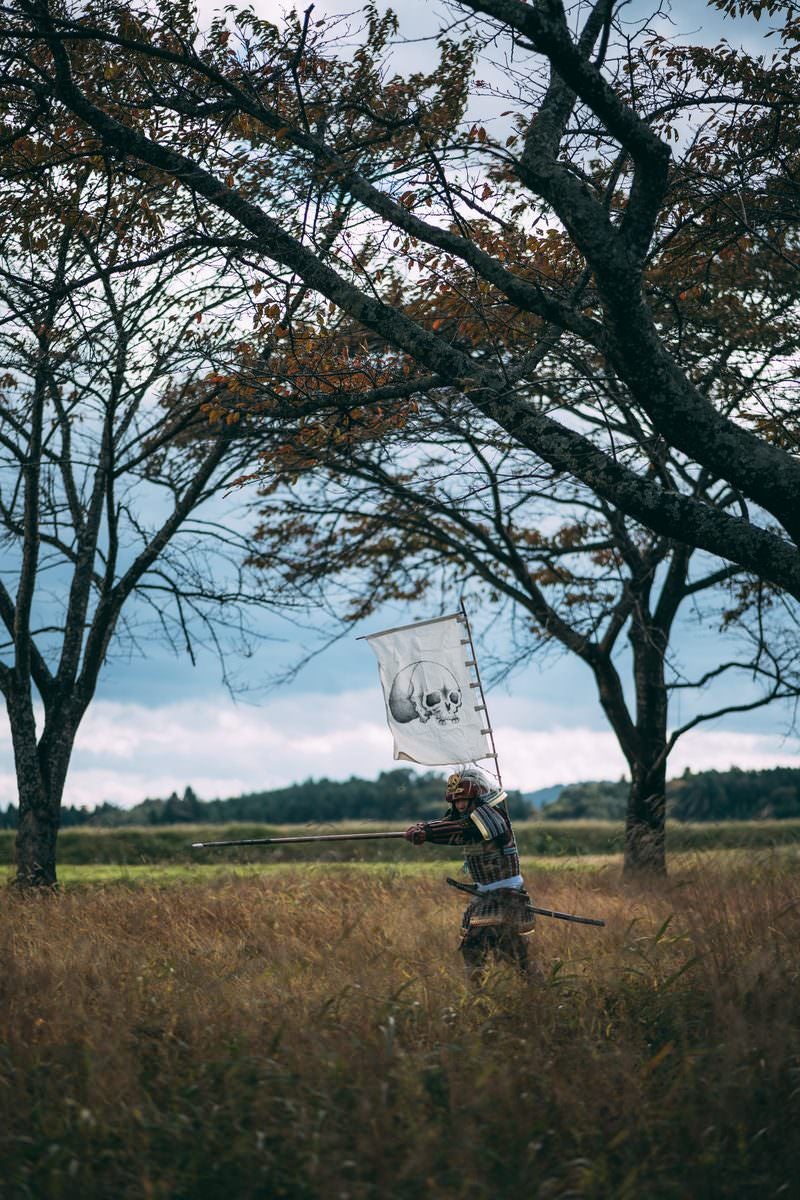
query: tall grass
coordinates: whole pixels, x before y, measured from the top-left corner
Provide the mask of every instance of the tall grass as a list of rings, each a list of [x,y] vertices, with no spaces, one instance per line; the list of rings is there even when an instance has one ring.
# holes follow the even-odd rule
[[[211,883],[84,889],[26,900],[5,893],[0,901],[0,1194],[5,1198],[290,1198],[294,1200],[434,1200],[735,1197],[790,1196],[800,1170],[800,1000],[800,919],[795,876],[765,859],[747,871],[688,867],[654,892],[623,886],[616,872],[527,875],[532,893],[544,904],[606,918],[605,930],[541,920],[531,946],[543,976],[526,983],[498,968],[479,992],[466,987],[455,950],[460,901],[434,878],[358,868],[221,879]]]

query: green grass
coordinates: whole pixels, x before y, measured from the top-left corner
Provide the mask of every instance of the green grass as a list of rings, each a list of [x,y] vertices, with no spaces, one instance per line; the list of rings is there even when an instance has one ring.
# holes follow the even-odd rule
[[[156,864],[236,865],[241,863],[374,862],[407,863],[411,854],[427,862],[452,860],[452,848],[425,846],[415,851],[401,839],[270,847],[241,847],[224,850],[192,850],[192,841],[278,836],[294,836],[308,833],[363,832],[386,827],[362,822],[319,827],[246,825],[103,829],[66,829],[59,835],[59,864],[68,866],[92,863],[137,866]],[[580,856],[620,854],[623,844],[623,829],[620,823],[596,821],[550,822],[535,820],[515,824],[520,851],[524,855],[571,858]],[[699,850],[746,848],[753,850],[800,844],[800,820],[695,824],[669,823],[667,834],[668,855]],[[14,833],[0,830],[0,866],[14,863]]]
[[[62,864],[58,872],[60,886],[67,888],[95,885],[156,885],[161,886],[297,874],[297,863],[268,861],[256,863],[173,863],[119,864],[108,863]],[[793,843],[758,851],[743,848],[691,851],[672,854],[669,865],[671,874],[679,874],[696,869],[760,871],[775,869],[794,871],[800,869],[800,846]],[[309,862],[301,868],[309,880],[324,879],[331,873],[354,871],[363,873],[365,877],[443,880],[447,874],[461,879],[461,860],[456,849],[450,848],[448,860],[421,861],[410,854],[406,861],[386,862]],[[523,855],[521,861],[523,873],[566,874],[605,871],[619,878],[622,867],[622,854],[589,854],[570,858],[565,856]],[[7,880],[13,879],[13,871],[8,869]]]
[[[283,862],[275,864],[264,863],[231,865],[221,864],[150,864],[130,865],[108,864],[70,864],[59,867],[59,882],[62,887],[117,884],[149,884],[166,885],[217,880],[229,880],[297,874],[296,864]],[[455,855],[450,867],[440,862],[372,863],[310,863],[303,869],[307,879],[325,879],[330,875],[345,871],[357,871],[367,877],[443,879],[447,873],[460,879],[460,859]],[[588,856],[570,863],[561,858],[523,859],[523,868],[544,871],[584,871],[621,865],[620,856]]]

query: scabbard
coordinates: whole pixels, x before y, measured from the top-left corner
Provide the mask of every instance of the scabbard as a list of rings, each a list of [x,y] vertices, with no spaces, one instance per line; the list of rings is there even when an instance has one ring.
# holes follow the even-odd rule
[[[461,891],[465,892],[474,896],[479,894],[475,884],[467,884],[456,880],[447,876],[446,881],[448,885]]]
[[[585,917],[573,914],[569,914],[532,905],[533,912],[539,915],[572,922],[602,927],[606,925],[604,920]],[[448,877],[446,881],[448,885],[469,894],[473,897],[488,893],[481,893],[475,884],[467,884]],[[502,889],[495,889],[501,892]]]

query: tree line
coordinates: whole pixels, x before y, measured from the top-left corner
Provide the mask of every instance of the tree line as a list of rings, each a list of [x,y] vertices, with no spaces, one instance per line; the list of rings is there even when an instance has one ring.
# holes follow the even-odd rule
[[[235,822],[278,824],[307,823],[321,824],[343,820],[394,821],[432,819],[443,813],[444,776],[436,772],[418,773],[400,767],[370,780],[354,777],[344,781],[310,779],[284,788],[244,794],[226,799],[201,800],[190,785],[164,799],[149,798],[127,810],[106,802],[92,809],[65,806],[62,811],[62,827],[170,826],[177,824],[224,824]],[[800,818],[800,768],[780,767],[756,771],[743,770],[687,772],[667,782],[667,810],[672,819],[690,822]],[[537,815],[544,820],[575,820],[588,819],[624,821],[630,784],[626,780],[582,782],[564,787],[556,800],[544,805],[537,814],[517,789],[507,793],[511,817],[519,821]],[[0,828],[17,829],[18,809],[12,804],[0,814]]]
[[[441,816],[445,810],[444,794],[446,777],[438,772],[417,773],[405,767],[378,774],[377,780],[367,780],[353,776],[345,781],[310,779],[285,788],[249,793],[226,799],[200,800],[189,785],[180,797],[175,791],[167,799],[148,799],[129,809],[123,809],[106,802],[93,809],[64,806],[61,825],[112,827],[127,825],[170,825],[178,823],[227,823],[231,822],[300,823],[312,822],[317,824],[342,820],[376,820],[393,821],[430,819]],[[512,817],[519,819],[530,813],[519,791],[508,791],[508,804]],[[15,806],[10,806],[5,813],[0,812],[0,828],[16,828],[18,816]]]
[[[734,767],[727,771],[709,770],[695,773],[688,770],[681,776],[668,781],[666,787],[666,804],[668,816],[674,820],[690,822],[800,818],[800,768],[779,767],[763,770],[742,770]],[[622,780],[580,783],[565,787],[556,800],[542,809],[542,818],[557,820],[591,819],[624,820],[629,784]]]

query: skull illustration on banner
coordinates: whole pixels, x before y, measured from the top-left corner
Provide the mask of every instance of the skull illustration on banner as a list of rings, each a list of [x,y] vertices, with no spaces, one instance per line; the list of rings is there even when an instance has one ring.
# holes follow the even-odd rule
[[[377,657],[386,706],[387,721],[394,737],[394,758],[432,765],[467,762],[492,755],[479,705],[474,703],[476,685],[471,675],[464,648],[468,641],[462,621],[456,615],[371,635],[366,638]]]
[[[405,667],[399,672],[393,681],[388,700],[389,710],[396,721],[402,724],[417,719],[424,723],[433,718],[442,725],[459,721],[459,714],[462,704],[462,691],[454,675],[447,667],[435,662],[421,661]]]

